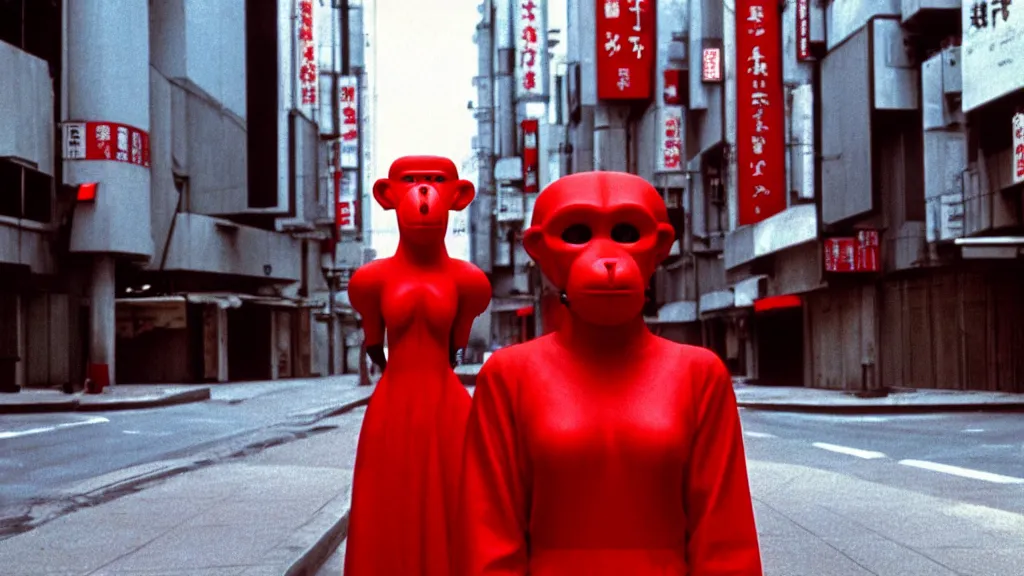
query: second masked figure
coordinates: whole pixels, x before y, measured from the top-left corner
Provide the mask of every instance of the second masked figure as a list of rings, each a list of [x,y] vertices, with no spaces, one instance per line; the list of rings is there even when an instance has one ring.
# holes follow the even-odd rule
[[[489,304],[492,289],[485,274],[468,262],[449,257],[444,245],[449,210],[464,210],[474,198],[474,184],[459,179],[454,164],[449,159],[426,156],[403,157],[393,163],[388,178],[376,181],[372,192],[383,209],[397,212],[400,242],[394,257],[378,260],[360,268],[350,280],[349,294],[352,305],[362,317],[367,347],[373,361],[385,369],[368,406],[358,444],[345,571],[346,576],[430,576],[452,574],[453,525],[465,427],[472,400],[453,371],[455,352],[467,346],[473,321]],[[386,329],[389,354],[385,361],[383,348]]]

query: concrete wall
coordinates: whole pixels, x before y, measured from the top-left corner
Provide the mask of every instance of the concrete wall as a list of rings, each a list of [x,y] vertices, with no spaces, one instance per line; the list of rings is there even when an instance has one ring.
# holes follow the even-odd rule
[[[36,170],[48,175],[54,175],[54,141],[56,132],[53,115],[55,96],[47,62],[5,43],[0,41],[0,76],[4,77],[0,85],[0,157],[12,157],[35,165]]]

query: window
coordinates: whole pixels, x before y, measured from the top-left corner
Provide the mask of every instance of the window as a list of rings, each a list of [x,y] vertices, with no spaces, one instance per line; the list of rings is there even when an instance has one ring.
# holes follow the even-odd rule
[[[52,77],[57,77],[56,73],[60,55],[61,27],[61,0],[0,0],[0,40],[19,48],[50,63]]]
[[[7,160],[0,160],[0,215],[14,218],[31,220],[48,224],[52,220],[53,178],[47,175]]]

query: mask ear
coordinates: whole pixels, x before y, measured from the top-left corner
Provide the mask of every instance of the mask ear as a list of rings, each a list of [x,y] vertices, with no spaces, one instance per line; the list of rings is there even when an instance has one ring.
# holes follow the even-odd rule
[[[670,224],[664,223],[659,223],[656,232],[656,245],[655,254],[656,258],[655,265],[659,264],[667,258],[671,250],[672,245],[676,239],[675,229]]]
[[[526,252],[533,260],[539,264],[544,258],[544,239],[543,232],[538,226],[531,226],[523,233],[523,245]]]
[[[452,185],[455,191],[455,196],[451,208],[452,211],[459,211],[463,210],[471,203],[475,196],[475,189],[473,184],[466,180],[459,180]]]
[[[395,209],[395,205],[390,196],[389,193],[392,189],[391,182],[387,177],[376,181],[373,186],[373,193],[374,197],[380,206],[385,210],[391,210]]]

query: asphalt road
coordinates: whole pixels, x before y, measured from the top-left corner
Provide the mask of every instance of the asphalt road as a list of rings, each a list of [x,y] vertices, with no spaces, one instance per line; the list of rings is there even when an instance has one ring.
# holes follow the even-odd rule
[[[153,409],[90,413],[72,413],[4,415],[0,421],[0,521],[22,515],[32,505],[46,502],[72,487],[102,476],[145,464],[181,458],[277,425],[308,422],[312,415],[342,401],[339,379],[310,379],[214,386],[210,401]]]
[[[742,410],[744,435],[766,576],[830,575],[1013,576],[1024,574],[1024,416],[1017,414],[965,414],[850,416],[806,415]]]
[[[1019,576],[1024,573],[1024,416],[1017,414],[964,414],[849,416],[812,415],[741,410],[748,461],[766,576]],[[316,576],[337,576],[343,568],[344,544],[325,564]]]

